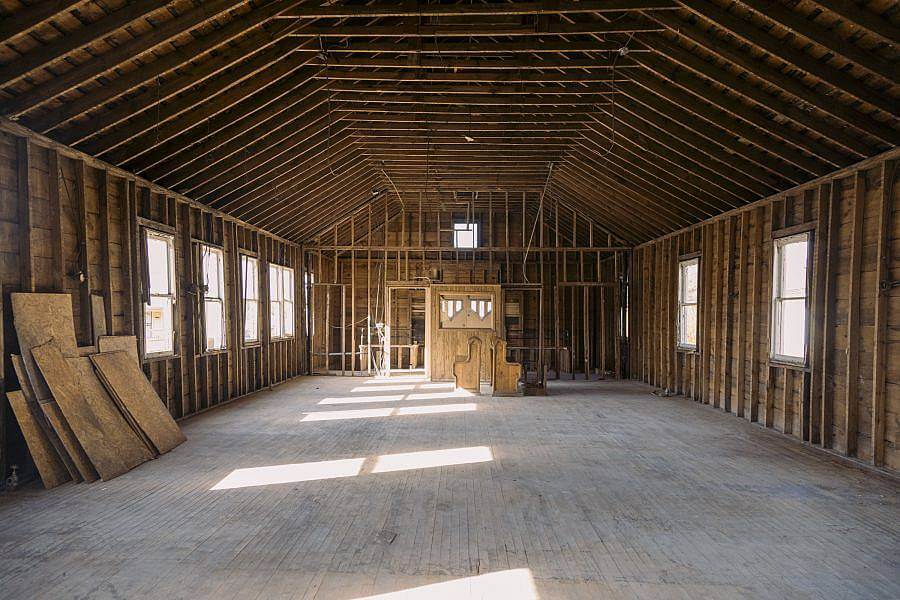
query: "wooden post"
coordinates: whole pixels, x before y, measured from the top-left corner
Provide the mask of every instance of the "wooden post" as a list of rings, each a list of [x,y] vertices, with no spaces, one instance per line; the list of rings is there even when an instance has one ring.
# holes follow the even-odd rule
[[[882,165],[882,178],[878,221],[875,305],[874,344],[872,396],[872,462],[877,466],[884,465],[885,441],[886,370],[887,343],[889,338],[887,326],[888,318],[888,293],[891,288],[891,246],[889,240],[892,222],[893,190],[897,167],[896,160],[885,160]]]
[[[20,289],[27,292],[33,292],[35,288],[34,269],[32,253],[32,198],[30,180],[30,160],[29,151],[30,145],[28,139],[20,136],[17,140],[16,164],[17,182],[18,237],[19,245],[20,275]]]
[[[845,407],[843,423],[844,435],[842,451],[849,456],[856,453],[858,421],[859,335],[859,318],[861,295],[860,287],[863,232],[863,214],[865,201],[866,177],[864,172],[858,171],[855,176],[855,181],[850,244],[849,288],[848,293],[849,303],[847,321],[847,362],[845,388]]]
[[[85,193],[85,163],[81,160],[74,160],[73,165],[75,178],[74,193],[78,227],[77,231],[80,261],[78,266],[80,271],[79,285],[80,325],[81,343],[89,346],[92,342],[92,315],[90,298],[91,288],[91,267],[88,252],[87,211]]]

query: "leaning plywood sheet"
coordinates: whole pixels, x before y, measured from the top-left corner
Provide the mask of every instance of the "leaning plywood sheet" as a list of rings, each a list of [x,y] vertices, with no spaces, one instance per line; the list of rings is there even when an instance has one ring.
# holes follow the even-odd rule
[[[153,449],[143,441],[126,421],[95,372],[90,358],[81,357],[64,359],[75,373],[81,392],[90,408],[97,417],[107,441],[117,451],[120,461],[130,469],[154,458]]]
[[[140,365],[137,346],[137,340],[135,336],[130,336],[124,335],[122,336],[101,336],[98,340],[98,348],[99,352],[104,352],[127,351],[136,364]]]
[[[153,388],[131,356],[126,351],[95,354],[91,358],[103,382],[122,408],[127,411],[138,425],[150,439],[160,454],[167,452],[185,441],[185,437]]]
[[[69,425],[102,479],[109,480],[127,471],[146,460],[125,445],[122,439],[130,441],[132,447],[140,445],[136,437],[126,438],[122,432],[132,433],[122,418],[107,424],[104,419],[116,408],[110,405],[107,411],[97,407],[110,399],[96,399],[85,388],[80,373],[74,369],[54,344],[50,343],[32,349],[33,358]]]
[[[18,422],[28,448],[45,488],[50,489],[70,480],[69,474],[43,430],[38,424],[38,419],[36,413],[38,406],[30,406],[22,391],[12,391],[7,393],[10,404]]]
[[[75,466],[81,479],[86,482],[96,481],[99,477],[97,472],[77,438],[57,403],[51,400],[46,400],[39,403],[41,409],[51,426],[58,436],[62,444]]]
[[[14,323],[26,371],[38,402],[50,397],[49,390],[36,369],[31,353],[31,348],[53,341],[64,357],[77,356],[78,352],[74,326],[71,296],[67,294],[27,293],[11,293]]]
[[[68,473],[69,477],[76,482],[81,482],[82,478],[72,459],[69,455],[59,436],[50,423],[40,405],[36,400],[28,379],[25,373],[24,361],[20,355],[10,355],[11,362],[23,393],[46,437],[53,447]],[[44,402],[55,402],[51,399]]]

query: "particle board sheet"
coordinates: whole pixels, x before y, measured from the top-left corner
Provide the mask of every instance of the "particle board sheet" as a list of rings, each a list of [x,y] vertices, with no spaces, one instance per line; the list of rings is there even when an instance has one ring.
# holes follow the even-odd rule
[[[148,459],[141,451],[141,445],[121,416],[117,420],[110,415],[116,410],[108,398],[97,398],[91,389],[85,387],[87,379],[83,375],[81,366],[76,370],[52,342],[31,349],[34,359],[64,417],[99,475],[105,481],[122,474]],[[73,361],[88,360],[74,357]],[[105,401],[109,407],[102,406]]]
[[[98,340],[97,344],[99,352],[106,352],[123,351],[128,352],[133,361],[140,366],[140,362],[137,345],[137,338],[134,336],[122,335],[124,336],[101,336]]]
[[[126,420],[100,380],[90,359],[86,357],[67,358],[66,362],[75,373],[83,395],[89,406],[98,418],[108,441],[117,449],[121,460],[130,469],[156,457],[153,448],[141,438],[136,431]]]
[[[39,402],[39,406],[53,429],[56,433],[78,472],[80,479],[86,482],[94,482],[100,477],[62,412],[56,401],[48,400]]]
[[[20,355],[10,355],[12,365],[26,400],[31,406],[39,425],[43,430],[48,440],[54,448],[59,458],[73,481],[78,482],[82,481],[82,477],[56,431],[50,423],[41,406],[36,399],[25,372],[24,361]],[[51,399],[44,402],[55,402]]]
[[[137,424],[150,439],[160,455],[169,451],[185,441],[184,435],[139,367],[127,351],[94,354],[91,358],[102,380],[121,408],[128,412]]]
[[[66,468],[46,434],[38,423],[39,409],[35,403],[27,401],[24,394],[21,390],[7,392],[8,399],[18,422],[27,446],[45,488],[49,489],[62,484],[71,479]]]
[[[71,295],[67,294],[35,293],[11,293],[11,300],[14,323],[27,375],[32,387],[36,400],[40,402],[50,397],[49,389],[37,369],[32,357],[31,348],[53,341],[64,357],[78,356],[76,336],[74,326]]]

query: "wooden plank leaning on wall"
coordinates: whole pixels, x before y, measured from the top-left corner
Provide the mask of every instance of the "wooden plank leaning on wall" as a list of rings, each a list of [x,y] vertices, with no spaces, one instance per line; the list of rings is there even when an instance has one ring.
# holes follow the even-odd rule
[[[190,259],[191,222],[206,219],[216,223],[206,239],[223,245],[224,231],[246,241],[257,235],[283,248],[283,264],[295,268],[295,298],[300,299],[300,247],[227,215],[219,213],[178,194],[46,138],[5,119],[0,120],[0,166],[9,185],[0,186],[0,203],[7,218],[0,218],[0,227],[16,245],[2,253],[6,268],[0,275],[4,295],[16,291],[67,292],[73,295],[79,339],[84,344],[92,343],[90,293],[103,293],[107,330],[115,335],[142,334],[143,314],[140,287],[144,249],[140,230],[145,226],[175,231],[179,270],[176,274],[179,294],[193,281],[183,269],[184,259]],[[238,352],[259,352],[258,348],[244,348],[236,327],[229,329],[227,354],[209,361],[208,389],[198,389],[201,380],[186,371],[200,358],[199,345],[181,335],[175,339],[175,355],[144,363],[145,372],[174,417],[185,417],[238,396],[227,366],[236,362]],[[299,318],[295,320],[295,340],[279,342],[279,369],[273,372],[273,384],[302,373],[305,361],[305,345],[297,342],[304,325]],[[24,446],[9,449],[6,439],[10,413],[5,399],[0,404],[0,473],[6,474],[10,458],[20,465],[26,463]],[[8,354],[16,345],[10,314],[1,316],[0,347],[4,357],[3,390],[15,379]],[[229,319],[243,318],[237,293],[227,293]],[[240,268],[233,239],[225,247],[227,269]],[[176,303],[176,320],[183,329],[181,314],[190,304],[182,294]],[[240,386],[243,394],[258,390],[263,382],[248,379],[249,385]],[[266,314],[265,295],[261,295],[260,312]],[[227,274],[228,289],[237,281]],[[203,406],[196,401],[199,397],[207,398]],[[296,302],[297,317],[304,315]],[[183,334],[199,335],[194,329]],[[184,239],[189,245],[177,245]]]
[[[667,240],[697,229],[701,237],[700,349],[701,388],[694,398],[738,414],[818,447],[895,471],[900,470],[900,382],[895,364],[900,364],[900,347],[890,336],[900,325],[897,257],[892,252],[899,240],[900,185],[896,184],[900,149],[895,149],[797,187],[635,248],[639,268],[631,282],[632,311],[639,315],[633,335],[642,341],[631,349],[642,354],[632,362],[640,367],[632,375],[659,386],[672,380],[666,370],[687,363],[676,361],[673,367],[662,350],[668,342],[652,337],[673,331],[664,320],[677,318],[660,299],[666,297],[658,288],[665,280],[676,282],[677,263],[659,259],[672,249]],[[812,240],[808,279],[809,348],[806,366],[790,366],[769,359],[771,314],[773,238],[808,231]]]

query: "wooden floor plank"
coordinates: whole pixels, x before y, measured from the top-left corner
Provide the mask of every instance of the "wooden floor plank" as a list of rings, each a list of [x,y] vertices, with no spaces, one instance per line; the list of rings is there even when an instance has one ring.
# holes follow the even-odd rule
[[[655,397],[644,383],[552,381],[547,397],[502,398],[478,397],[318,405],[325,398],[371,395],[397,396],[359,378],[313,377],[297,380],[183,422],[188,441],[173,451],[103,484],[68,484],[44,491],[37,485],[0,498],[4,534],[0,539],[0,597],[71,597],[352,599],[524,569],[541,598],[853,597],[890,598],[900,595],[896,549],[900,543],[900,483],[836,463],[827,455],[688,399]],[[212,490],[235,469],[364,458],[358,475]],[[490,448],[493,460],[375,473],[380,455],[480,447]],[[439,405],[476,402],[476,411],[305,421],[306,412]]]

